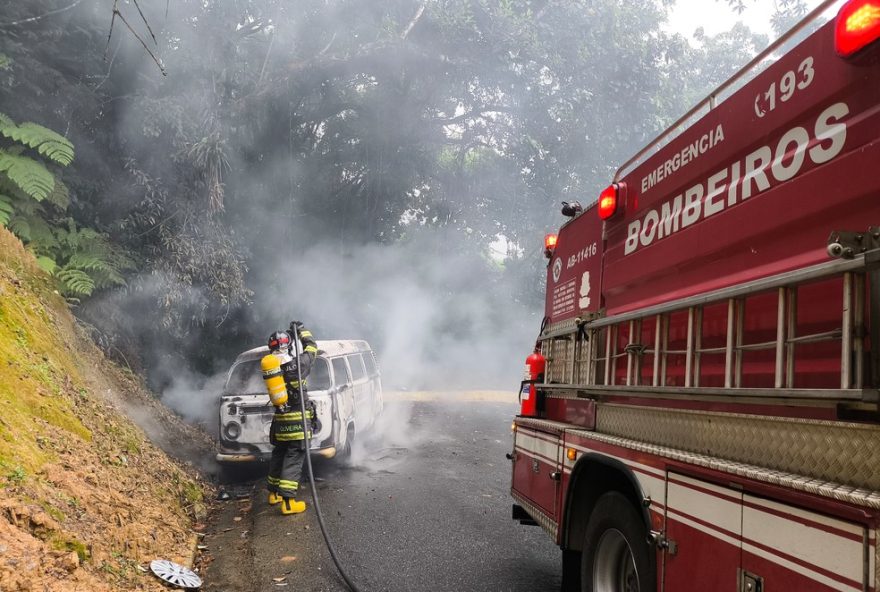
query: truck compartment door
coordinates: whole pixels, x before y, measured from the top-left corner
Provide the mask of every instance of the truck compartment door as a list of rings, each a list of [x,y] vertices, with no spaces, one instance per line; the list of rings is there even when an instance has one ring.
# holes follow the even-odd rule
[[[743,501],[742,571],[760,579],[764,590],[859,591],[873,589],[873,584],[866,582],[866,558],[870,557],[866,529],[862,526],[762,498],[745,495]]]
[[[514,447],[512,489],[533,503],[554,520],[558,519],[558,497],[561,474],[562,433],[550,433],[518,425],[514,437]]]
[[[735,592],[739,591],[738,580],[741,563],[742,493],[738,491],[670,472],[667,478],[666,536],[673,546],[666,553],[664,571],[664,590],[711,590],[715,592]]]
[[[666,590],[699,589],[736,592],[764,592],[776,590],[795,590],[855,592],[874,589],[872,559],[876,552],[876,541],[869,537],[866,527],[678,474],[669,472],[666,517],[666,537],[672,544],[665,557],[664,580]]]

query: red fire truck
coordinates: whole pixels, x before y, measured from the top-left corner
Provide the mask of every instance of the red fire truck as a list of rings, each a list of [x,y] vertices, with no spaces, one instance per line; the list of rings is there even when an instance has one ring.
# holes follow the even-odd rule
[[[511,489],[514,519],[542,526],[562,549],[563,589],[583,591],[875,591],[880,585],[877,541],[880,512],[880,267],[880,0],[824,2],[804,21],[623,165],[596,204],[582,212],[569,206],[562,212],[571,216],[548,246],[546,313],[537,348],[545,369],[530,356],[531,380],[521,392],[536,405],[515,418]]]

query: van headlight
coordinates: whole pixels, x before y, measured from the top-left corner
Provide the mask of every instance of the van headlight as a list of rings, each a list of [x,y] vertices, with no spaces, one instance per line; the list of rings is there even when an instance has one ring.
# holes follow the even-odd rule
[[[240,436],[241,432],[241,428],[240,423],[233,421],[227,423],[224,427],[224,435],[227,439],[232,440],[236,440]]]

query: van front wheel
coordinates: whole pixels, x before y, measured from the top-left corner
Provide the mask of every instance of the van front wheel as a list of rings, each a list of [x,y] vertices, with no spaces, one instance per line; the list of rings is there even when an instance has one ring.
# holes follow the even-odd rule
[[[346,431],[346,440],[341,453],[340,458],[345,461],[350,460],[352,452],[352,448],[355,436],[355,431],[354,426],[350,424]]]

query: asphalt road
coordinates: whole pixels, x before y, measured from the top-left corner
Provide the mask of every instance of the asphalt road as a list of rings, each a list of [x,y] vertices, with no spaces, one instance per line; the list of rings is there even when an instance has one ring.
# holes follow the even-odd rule
[[[509,495],[510,466],[504,455],[511,449],[510,421],[517,408],[513,403],[470,400],[466,397],[455,400],[390,401],[374,434],[360,436],[350,466],[320,459],[314,462],[319,498],[328,531],[349,576],[362,592],[393,591],[419,592],[466,591],[558,591],[560,584],[560,552],[540,527],[520,525],[510,519],[512,501]],[[300,592],[343,591],[347,589],[335,569],[323,542],[310,495],[304,496],[310,507],[304,515],[284,516],[268,504],[261,480],[231,486],[232,499],[222,503],[203,541],[202,574],[208,592],[296,590]]]

